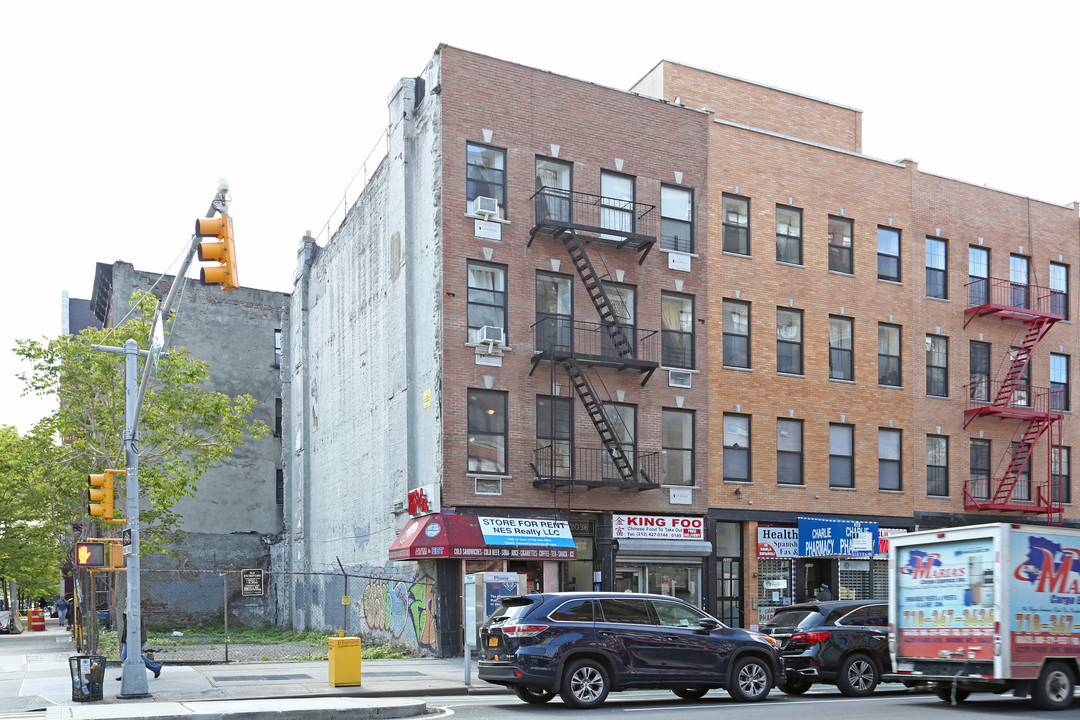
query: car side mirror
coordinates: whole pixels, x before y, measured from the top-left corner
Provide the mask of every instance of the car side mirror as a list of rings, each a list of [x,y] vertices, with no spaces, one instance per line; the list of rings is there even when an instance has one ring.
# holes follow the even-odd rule
[[[721,624],[716,620],[712,618],[703,618],[698,621],[699,626],[705,630],[709,631],[717,629]]]

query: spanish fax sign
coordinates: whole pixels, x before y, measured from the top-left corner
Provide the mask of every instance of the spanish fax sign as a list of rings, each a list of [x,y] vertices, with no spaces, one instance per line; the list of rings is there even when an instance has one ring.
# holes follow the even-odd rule
[[[820,518],[798,517],[799,557],[846,557],[871,558],[878,544],[878,524],[873,522],[852,521],[829,518]]]

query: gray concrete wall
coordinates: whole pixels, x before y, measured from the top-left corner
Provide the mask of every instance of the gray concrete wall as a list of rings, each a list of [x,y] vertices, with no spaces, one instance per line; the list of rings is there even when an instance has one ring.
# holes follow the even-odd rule
[[[388,548],[406,523],[408,489],[438,482],[442,448],[440,414],[441,282],[439,97],[428,94],[416,109],[416,80],[403,80],[389,97],[390,132],[389,152],[336,233],[322,249],[307,237],[300,244],[296,282],[288,312],[284,459],[286,470],[286,524],[289,529],[284,558],[288,567],[317,573],[344,569],[364,577],[368,596],[384,596],[394,620],[376,613],[364,614],[359,633],[433,651],[432,629],[423,622],[403,622],[415,587],[425,588],[427,574],[412,563],[388,563]],[[283,598],[298,628],[326,628],[340,612],[340,601],[297,577],[291,597]],[[427,89],[437,85],[438,55],[428,70]]]

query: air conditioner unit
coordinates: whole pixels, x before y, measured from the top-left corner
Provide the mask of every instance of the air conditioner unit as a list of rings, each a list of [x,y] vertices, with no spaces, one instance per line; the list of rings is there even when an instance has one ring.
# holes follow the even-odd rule
[[[685,371],[669,370],[669,386],[681,388],[691,388],[691,383],[692,373]]]
[[[496,326],[483,326],[478,330],[477,342],[488,343],[494,345],[505,345],[505,338],[503,328]]]
[[[474,199],[474,214],[490,218],[498,215],[498,202],[495,198],[483,196],[480,196]]]

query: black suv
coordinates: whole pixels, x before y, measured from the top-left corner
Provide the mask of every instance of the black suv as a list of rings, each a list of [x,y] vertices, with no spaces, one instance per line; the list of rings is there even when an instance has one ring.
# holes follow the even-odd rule
[[[883,673],[891,672],[891,661],[887,645],[888,604],[879,600],[851,600],[801,604],[779,608],[772,620],[761,625],[761,631],[781,642],[787,675],[777,685],[783,692],[794,695],[805,693],[813,683],[835,684],[844,695],[860,697],[873,693]]]
[[[501,604],[480,628],[479,678],[512,688],[521,700],[535,704],[546,703],[558,693],[566,704],[576,708],[593,708],[602,704],[610,691],[647,688],[667,688],[683,699],[698,699],[714,688],[724,688],[736,700],[753,701],[765,699],[777,678],[783,677],[783,662],[777,642],[759,633],[728,627],[690,604],[669,596],[627,593],[572,592],[566,593],[539,593],[501,598]]]

